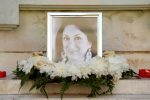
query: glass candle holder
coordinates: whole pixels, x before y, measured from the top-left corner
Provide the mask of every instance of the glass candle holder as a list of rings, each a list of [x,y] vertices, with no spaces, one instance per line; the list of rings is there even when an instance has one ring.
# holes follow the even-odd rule
[[[6,77],[6,71],[0,71],[0,78],[2,78]]]
[[[145,78],[150,78],[150,69],[139,69],[139,76]]]

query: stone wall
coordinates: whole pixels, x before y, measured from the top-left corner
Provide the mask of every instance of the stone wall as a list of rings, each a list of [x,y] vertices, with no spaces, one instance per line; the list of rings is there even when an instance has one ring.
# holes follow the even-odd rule
[[[141,10],[135,11],[137,10],[128,11],[122,10],[124,11],[102,11],[103,15],[103,50],[112,50],[116,51],[119,55],[123,55],[128,58],[129,58],[129,63],[139,68],[150,68],[150,11],[148,10]],[[10,74],[12,72],[11,71],[15,69],[17,61],[28,57],[31,56],[32,52],[37,51],[42,51],[46,52],[47,46],[47,12],[50,12],[45,10],[40,11],[22,10],[20,12],[20,19],[19,27],[16,29],[9,31],[0,31],[0,63],[1,69],[8,69]]]
[[[16,28],[19,24],[19,4],[18,0],[0,0],[0,30],[10,30]]]

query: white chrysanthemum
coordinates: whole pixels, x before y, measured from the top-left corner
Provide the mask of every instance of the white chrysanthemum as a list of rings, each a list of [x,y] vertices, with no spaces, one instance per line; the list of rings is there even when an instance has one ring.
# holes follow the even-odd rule
[[[82,76],[82,78],[86,79],[84,78],[89,78],[88,74],[89,75],[91,75],[91,69],[87,66],[83,66],[85,67],[80,67],[80,71]]]
[[[121,56],[115,56],[113,57],[109,57],[108,60],[109,65],[108,69],[108,73],[114,76],[118,79],[121,78],[122,72],[128,69],[128,65],[129,66],[127,62],[126,58],[125,58]]]
[[[109,73],[114,74],[118,72],[122,71],[121,65],[117,64],[109,64],[108,71]]]
[[[37,69],[41,69],[39,68],[46,66],[50,66],[51,65],[48,59],[48,58],[41,56],[34,56],[36,57],[31,57],[26,60],[24,60],[20,61],[18,65],[19,65],[19,69],[26,73],[26,74],[30,72],[31,69],[34,65]]]
[[[63,63],[55,63],[56,68],[55,66],[53,73],[52,72],[51,77],[56,77],[54,76],[59,77],[64,77],[64,78],[68,76],[67,69],[66,70],[66,65]]]
[[[33,61],[29,59],[25,60],[22,60],[19,64],[19,69],[26,73],[27,74],[28,74],[33,66]]]
[[[55,69],[55,67],[51,65],[45,64],[43,64],[40,69],[40,73],[48,73],[46,74],[51,75]]]
[[[26,60],[22,60],[18,65],[19,65],[19,69],[25,72],[26,74],[30,72],[31,68],[34,66],[41,71],[39,72],[42,73],[47,73],[52,78],[58,77],[62,77],[66,78],[67,77],[71,77],[72,81],[76,81],[79,78],[89,78],[89,75],[94,74],[98,77],[101,77],[101,75],[106,75],[111,74],[116,79],[117,79],[121,78],[122,72],[129,69],[128,66],[129,66],[126,59],[124,57],[118,56],[113,56],[106,58],[102,58],[97,56],[91,59],[88,63],[84,62],[73,63],[71,64],[66,63],[66,64],[62,62],[56,63],[50,62],[48,59],[48,58],[41,56],[36,56],[34,57],[30,57],[30,58]]]
[[[72,78],[72,80],[77,80],[77,78],[81,78],[82,77],[79,66],[74,65],[70,65],[69,67],[68,65],[67,71]]]
[[[107,73],[107,67],[108,65],[106,61],[105,63],[105,60],[99,57],[94,57],[91,61],[90,68],[91,66],[92,73],[98,75],[99,76],[108,74]]]
[[[23,60],[19,62],[18,65],[19,70],[22,70],[25,64],[27,63],[26,60]]]

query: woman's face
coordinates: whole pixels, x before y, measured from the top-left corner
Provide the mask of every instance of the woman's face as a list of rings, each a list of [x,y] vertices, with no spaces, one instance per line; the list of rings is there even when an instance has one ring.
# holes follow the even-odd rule
[[[64,29],[63,36],[63,47],[66,54],[68,58],[68,60],[73,61],[83,61],[85,57],[85,55],[88,49],[91,48],[91,43],[89,43],[89,42],[85,33],[84,33],[79,29],[75,26],[73,25],[69,25]]]

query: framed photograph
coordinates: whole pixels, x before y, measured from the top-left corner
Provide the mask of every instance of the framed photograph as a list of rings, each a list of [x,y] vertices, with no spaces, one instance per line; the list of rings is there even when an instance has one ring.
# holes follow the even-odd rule
[[[98,12],[48,12],[47,26],[47,32],[48,30],[47,37],[47,55],[50,60],[56,62],[65,61],[63,62],[68,62],[72,61],[77,62],[82,61],[86,61],[91,58],[95,56],[99,56],[102,57],[102,13]]]

